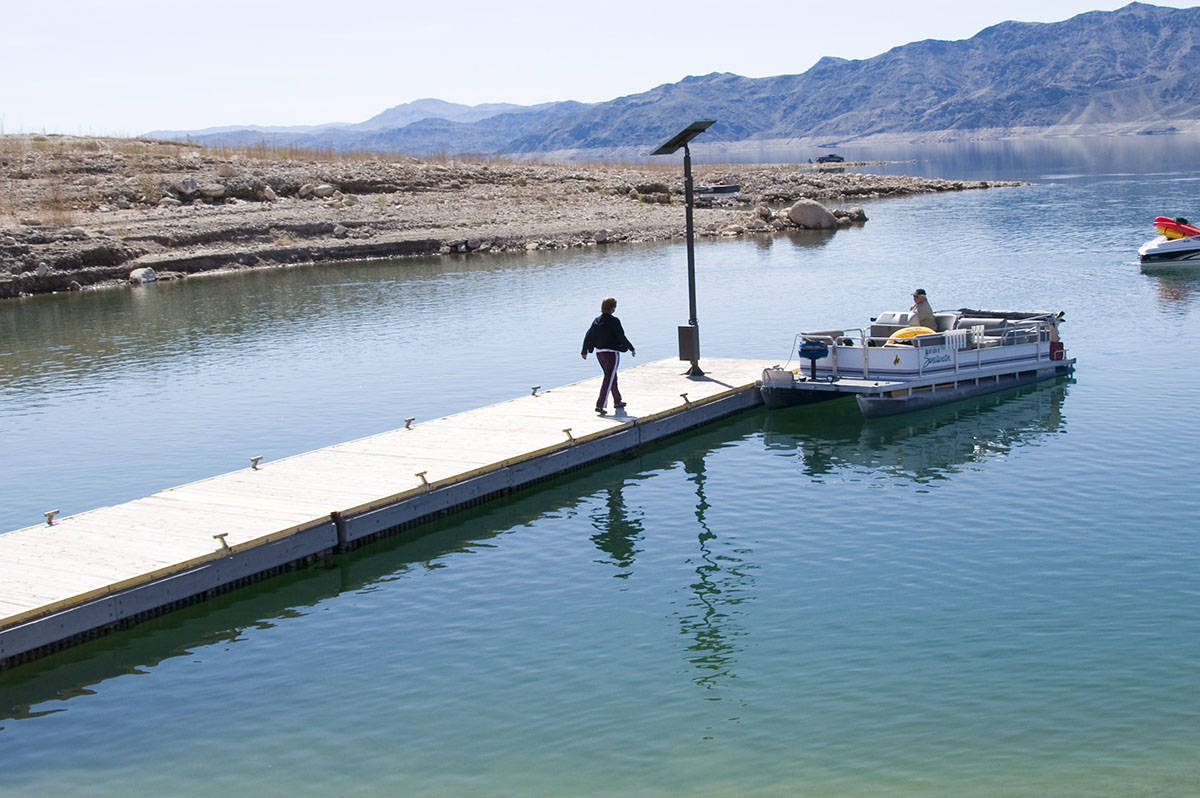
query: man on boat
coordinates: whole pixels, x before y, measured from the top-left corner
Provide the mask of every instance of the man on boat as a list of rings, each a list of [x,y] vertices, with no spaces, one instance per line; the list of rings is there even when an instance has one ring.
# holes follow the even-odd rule
[[[918,287],[913,294],[914,303],[910,308],[908,322],[908,326],[922,326],[933,330],[937,330],[935,317],[928,300],[924,289]]]

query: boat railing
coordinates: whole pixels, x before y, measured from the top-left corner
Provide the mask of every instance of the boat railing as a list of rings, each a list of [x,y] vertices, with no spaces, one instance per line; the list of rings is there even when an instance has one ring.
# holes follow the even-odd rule
[[[1006,322],[1001,328],[987,329],[983,324],[916,336],[898,341],[894,337],[882,336],[871,337],[861,328],[804,332],[797,334],[799,340],[824,342],[829,348],[830,367],[834,380],[840,376],[839,353],[843,359],[852,352],[861,352],[861,376],[866,380],[870,375],[869,353],[872,348],[913,347],[919,349],[934,346],[946,346],[951,354],[951,367],[955,373],[964,367],[981,367],[984,350],[1037,342],[1033,358],[1039,362],[1049,357],[1042,352],[1040,344],[1052,341],[1053,323],[1048,315]],[[917,376],[925,373],[925,358],[918,358]],[[940,368],[933,371],[947,370]]]

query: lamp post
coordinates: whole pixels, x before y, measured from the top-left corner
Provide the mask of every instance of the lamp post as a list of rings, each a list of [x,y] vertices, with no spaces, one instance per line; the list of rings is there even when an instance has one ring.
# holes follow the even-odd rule
[[[689,142],[712,125],[715,120],[700,120],[693,123],[671,138],[650,155],[671,155],[682,146],[684,154],[687,256],[689,299],[689,314],[688,326],[678,326],[680,361],[690,361],[691,365],[686,374],[690,376],[701,376],[705,373],[699,368],[699,337],[696,304],[693,209],[694,197]]]

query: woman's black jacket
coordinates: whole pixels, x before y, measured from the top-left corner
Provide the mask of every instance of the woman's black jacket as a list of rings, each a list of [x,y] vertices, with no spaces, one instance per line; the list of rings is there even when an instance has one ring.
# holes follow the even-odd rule
[[[626,337],[620,321],[614,314],[601,314],[592,323],[585,336],[582,347],[581,354],[590,353],[597,349],[609,349],[621,352],[630,351],[636,349]]]

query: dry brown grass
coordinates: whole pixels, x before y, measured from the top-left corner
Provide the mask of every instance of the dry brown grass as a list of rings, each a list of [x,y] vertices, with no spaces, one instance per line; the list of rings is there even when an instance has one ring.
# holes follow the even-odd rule
[[[159,202],[165,194],[165,189],[162,180],[154,175],[146,174],[140,174],[136,176],[136,186],[144,201],[149,204],[155,204]]]
[[[11,203],[7,196],[7,192],[0,190],[0,228],[15,226],[18,220],[16,208]]]
[[[109,137],[88,137],[57,134],[2,134],[0,138],[0,154],[20,155],[32,151],[62,155],[69,154],[91,154],[103,152],[111,152],[129,156],[153,155],[175,157],[187,151],[196,151],[199,147],[191,143],[144,139],[132,139]]]
[[[262,161],[281,162],[291,161],[329,163],[384,162],[407,159],[407,156],[397,153],[380,153],[361,151],[336,151],[329,149],[314,149],[284,146],[269,146],[260,144],[246,147],[201,147],[202,151],[216,159],[229,160],[240,158]]]
[[[640,160],[551,162],[444,152],[419,157],[400,152],[346,151],[260,144],[242,147],[206,146],[195,142],[138,138],[82,137],[53,134],[0,134],[0,154],[21,154],[31,151],[63,154],[111,152],[128,157],[144,171],[152,171],[149,167],[154,160],[178,158],[188,154],[199,154],[217,161],[247,160],[264,162],[299,162],[333,164],[422,162],[447,166],[490,166],[511,168],[548,166],[596,171],[623,169],[665,174],[680,171],[680,164],[674,158],[651,158]],[[717,166],[709,164],[703,167],[709,171]]]
[[[111,151],[129,156],[147,156],[177,158],[187,153],[201,151],[202,147],[194,143],[153,139],[133,139],[112,138],[99,140],[106,144]]]
[[[26,137],[11,135],[0,136],[0,155],[5,155],[14,156],[23,154],[29,150],[29,143]]]
[[[50,179],[47,187],[38,204],[37,211],[37,218],[43,225],[64,227],[73,225],[75,221],[74,208],[70,195],[70,191],[60,178],[55,177]]]

